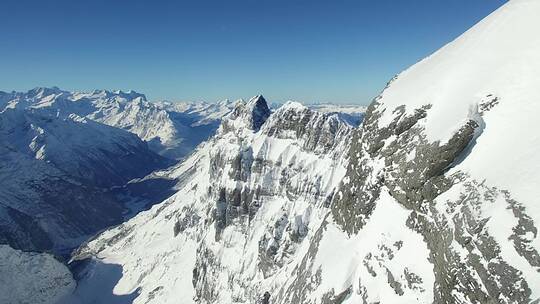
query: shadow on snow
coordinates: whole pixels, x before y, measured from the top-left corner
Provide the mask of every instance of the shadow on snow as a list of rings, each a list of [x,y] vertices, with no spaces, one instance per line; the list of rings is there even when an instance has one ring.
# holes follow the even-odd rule
[[[93,258],[89,258],[84,260],[74,262],[69,265],[77,282],[77,287],[73,293],[57,304],[99,304],[103,303],[112,304],[131,304],[140,295],[140,289],[137,289],[127,294],[115,294],[113,290],[123,276],[122,266],[114,264],[108,264],[98,259]]]

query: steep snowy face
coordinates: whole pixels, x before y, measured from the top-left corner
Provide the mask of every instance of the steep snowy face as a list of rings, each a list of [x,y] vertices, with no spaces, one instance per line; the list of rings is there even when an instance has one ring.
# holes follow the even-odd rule
[[[538,227],[540,212],[537,202],[537,186],[540,182],[539,160],[540,145],[539,126],[536,118],[540,112],[540,36],[535,32],[540,26],[540,1],[511,1],[449,45],[397,76],[369,108],[361,129],[356,132],[348,157],[350,161],[346,175],[332,205],[332,215],[318,245],[318,251],[306,265],[309,270],[298,273],[316,274],[319,268],[322,281],[318,289],[333,290],[333,297],[344,302],[417,303],[530,303],[540,299],[540,263]],[[327,248],[336,247],[351,253],[334,260]],[[309,288],[304,282],[298,289]]]
[[[344,155],[352,128],[334,115],[314,112],[296,103],[289,103],[271,115],[262,97],[257,97],[246,103],[238,103],[236,109],[224,119],[216,136],[202,146],[172,173],[182,179],[179,192],[161,204],[123,224],[104,233],[80,249],[75,259],[92,258],[82,276],[80,286],[71,300],[89,301],[101,299],[98,294],[88,297],[99,278],[95,273],[105,272],[107,267],[122,266],[123,276],[112,285],[117,296],[138,294],[133,303],[214,303],[257,302],[268,292],[277,297],[277,290],[284,294],[286,281],[309,249],[311,240],[329,211],[328,207],[334,190],[345,173]]]
[[[132,179],[142,177],[154,170],[168,165],[169,161],[150,151],[145,143],[132,133],[104,125],[73,115],[63,118],[49,115],[40,111],[31,109],[25,110],[7,108],[0,113],[0,243],[8,244],[17,249],[42,251],[51,250],[59,254],[79,245],[84,238],[104,228],[115,224],[122,220],[125,206],[109,192],[111,187],[122,186]]]
[[[399,75],[383,93],[375,111],[380,114],[379,127],[389,126],[395,116],[394,111],[402,105],[406,114],[410,115],[423,107],[431,107],[427,116],[418,123],[425,128],[426,139],[432,142],[439,141],[443,144],[468,121],[474,121],[479,125],[478,132],[482,133],[468,157],[461,167],[479,180],[486,179],[491,185],[511,190],[514,196],[524,203],[536,201],[536,189],[539,182],[540,157],[535,150],[540,141],[536,116],[539,110],[540,82],[540,37],[536,30],[539,25],[538,15],[540,2],[532,0],[518,0],[510,2],[451,43],[429,57]],[[530,204],[529,208],[534,208],[534,214],[540,214],[539,204]],[[539,222],[540,218],[535,218],[535,222]]]
[[[88,93],[62,91],[57,88],[37,88],[24,93],[0,93],[0,109],[7,108],[31,109],[50,114],[65,117],[74,114],[101,123],[130,131],[149,143],[151,149],[160,154],[168,157],[178,159],[187,155],[200,143],[213,134],[219,125],[220,119],[232,110],[232,103],[226,102],[216,104],[192,103],[154,103],[148,102],[143,94],[131,91],[127,92],[98,90]]]
[[[44,253],[37,253],[25,252],[13,249],[6,245],[0,245],[0,289],[0,302],[5,303],[38,304],[52,304],[56,303],[73,292],[76,285],[71,273],[65,265],[58,261],[51,255]]]

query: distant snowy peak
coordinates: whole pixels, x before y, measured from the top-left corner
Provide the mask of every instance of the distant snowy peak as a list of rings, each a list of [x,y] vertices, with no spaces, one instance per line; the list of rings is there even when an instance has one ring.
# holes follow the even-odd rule
[[[301,103],[296,101],[287,101],[287,102],[282,105],[282,106],[277,109],[279,109],[283,111],[293,110],[296,111],[303,111],[307,109],[307,107]]]
[[[335,104],[309,104],[308,107],[319,112],[326,113],[333,113],[338,115],[342,119],[352,126],[359,126],[363,119],[367,110],[367,106],[359,105]]]
[[[57,87],[49,87],[51,88],[45,87],[36,87],[28,92],[28,96],[32,96],[35,98],[41,98],[52,95],[56,95],[64,93],[66,93],[67,92],[63,91]]]
[[[96,99],[114,99],[120,102],[128,102],[133,100],[138,99],[142,101],[147,101],[146,97],[145,95],[132,90],[129,90],[125,92],[121,90],[115,90],[111,91],[107,90],[95,90],[89,93],[83,92],[72,92],[74,93],[67,92],[65,93],[71,94],[77,99],[83,98]]]

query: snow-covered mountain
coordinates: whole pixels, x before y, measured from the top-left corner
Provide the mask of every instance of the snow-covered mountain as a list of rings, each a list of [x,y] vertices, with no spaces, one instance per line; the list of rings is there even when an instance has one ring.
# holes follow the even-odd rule
[[[72,114],[115,127],[124,129],[137,135],[142,139],[148,142],[151,149],[164,156],[175,159],[179,159],[187,155],[201,142],[207,139],[215,132],[222,117],[232,110],[233,103],[226,101],[218,103],[174,103],[166,102],[154,103],[147,101],[145,95],[132,91],[127,92],[99,90],[87,93],[81,92],[69,92],[54,88],[36,88],[25,93],[16,92],[8,93],[0,92],[0,108],[32,109],[62,117],[67,117]]]
[[[224,119],[216,136],[204,144],[171,174],[183,177],[183,185],[180,191],[160,205],[105,233],[80,250],[77,260],[95,253],[104,259],[90,264],[94,269],[88,271],[75,295],[81,301],[103,301],[102,294],[93,292],[94,284],[102,280],[100,274],[117,263],[117,257],[126,262],[121,264],[123,271],[120,285],[116,285],[117,294],[132,294],[136,289],[142,293],[135,301],[149,299],[161,303],[179,301],[183,303],[192,302],[194,298],[228,302],[238,292],[251,293],[251,298],[258,296],[257,290],[247,289],[238,284],[258,274],[261,266],[268,275],[275,273],[282,265],[290,262],[290,255],[296,251],[308,232],[307,226],[311,220],[320,221],[318,209],[329,202],[329,196],[346,171],[342,161],[347,145],[345,139],[353,129],[336,115],[315,112],[297,103],[287,103],[271,115],[264,99],[258,96],[246,103],[239,103],[233,112]],[[239,276],[233,290],[223,278]],[[206,274],[192,272],[215,267],[222,270]],[[150,275],[141,277],[139,272],[142,268]],[[247,252],[238,251],[246,245]],[[259,266],[259,255],[264,259]],[[171,270],[164,272],[162,266]]]
[[[540,180],[540,138],[537,118],[540,114],[540,18],[540,2],[533,0],[512,0],[450,44],[394,78],[369,107],[361,126],[355,129],[335,115],[313,111],[297,103],[288,103],[271,114],[261,97],[238,105],[222,122],[217,134],[169,174],[180,178],[179,191],[170,198],[117,227],[108,230],[79,249],[72,260],[80,284],[67,303],[90,303],[126,299],[131,303],[517,303],[537,303],[540,299],[539,209],[537,199]],[[120,267],[122,275],[108,275]]]

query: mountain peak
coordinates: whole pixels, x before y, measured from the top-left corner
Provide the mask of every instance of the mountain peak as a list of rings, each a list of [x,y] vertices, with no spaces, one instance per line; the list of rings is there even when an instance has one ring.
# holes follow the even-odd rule
[[[61,89],[55,86],[51,87],[37,87],[29,91],[28,92],[27,94],[38,97],[42,97],[54,94],[59,94],[63,92]]]
[[[90,92],[89,91],[88,95],[92,96],[106,99],[109,98],[113,98],[117,97],[125,99],[129,101],[135,100],[135,99],[139,98],[143,101],[147,101],[146,97],[144,94],[131,90],[126,91],[118,90],[111,90],[113,91],[102,89],[97,89]],[[81,92],[81,93],[86,95],[88,94],[83,92]]]
[[[259,130],[262,125],[267,119],[270,116],[271,112],[265,99],[262,95],[257,95],[249,100],[247,104],[245,109],[249,111],[251,118],[251,127],[255,130]]]
[[[244,123],[246,127],[254,131],[258,131],[268,118],[270,116],[271,112],[268,106],[267,102],[262,95],[258,95],[251,98],[247,103],[243,100],[239,100],[236,104],[234,109],[228,117],[227,117],[229,121],[233,120],[234,121],[240,120]]]
[[[293,101],[288,101],[279,108],[286,110],[292,109],[299,110],[303,110],[307,109],[307,107],[299,102]]]

